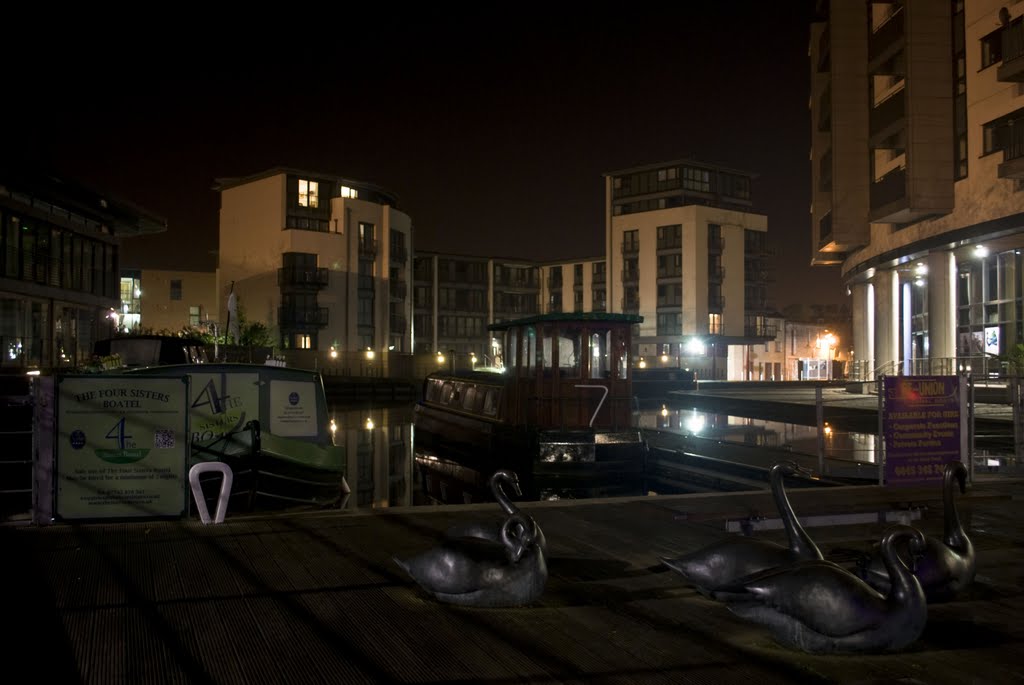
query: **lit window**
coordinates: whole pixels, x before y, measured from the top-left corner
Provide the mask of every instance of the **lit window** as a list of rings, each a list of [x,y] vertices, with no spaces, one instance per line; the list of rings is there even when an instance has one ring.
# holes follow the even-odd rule
[[[298,202],[299,206],[315,208],[318,207],[318,182],[300,179],[298,182]]]
[[[358,190],[345,186],[341,186],[340,191],[340,196],[343,198],[349,198],[358,199]]]
[[[189,326],[195,327],[199,325],[200,321],[200,306],[189,306]]]
[[[308,335],[298,335],[296,339],[297,348],[302,349],[311,349],[311,337]]]

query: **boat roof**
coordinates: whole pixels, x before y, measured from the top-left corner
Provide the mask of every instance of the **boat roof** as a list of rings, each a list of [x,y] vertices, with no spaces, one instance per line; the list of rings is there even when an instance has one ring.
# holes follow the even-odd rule
[[[643,322],[643,316],[633,314],[599,312],[564,312],[538,315],[490,324],[487,329],[491,331],[504,330],[525,325],[532,325],[551,322],[573,322],[588,323],[597,322],[627,324],[637,324]]]

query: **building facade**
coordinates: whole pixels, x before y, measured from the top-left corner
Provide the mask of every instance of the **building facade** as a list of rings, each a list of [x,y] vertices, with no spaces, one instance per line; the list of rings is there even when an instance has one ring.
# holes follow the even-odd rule
[[[121,271],[121,308],[120,329],[127,332],[139,328],[156,332],[165,331],[173,334],[188,328],[202,328],[218,335],[224,335],[226,322],[220,321],[221,308],[217,298],[216,272],[144,269]]]
[[[3,257],[0,274],[0,367],[46,371],[77,366],[91,357],[94,341],[114,334],[120,309],[119,248],[122,237],[166,231],[166,221],[128,203],[52,176],[23,169],[0,170],[0,240]]]
[[[487,326],[492,323],[539,314],[540,280],[540,267],[530,262],[431,252],[418,252],[414,258],[413,297],[414,310],[413,317],[416,339],[415,352],[438,354],[459,367],[494,366],[501,361],[495,359],[495,347],[487,332]]]
[[[751,174],[687,160],[679,160],[605,173],[607,311],[638,314],[645,318],[633,335],[636,358],[652,363],[695,369],[701,378],[738,379],[748,375],[746,347],[773,339],[777,333],[768,323],[767,285],[769,280],[766,216],[752,211]]]
[[[604,258],[588,258],[548,263],[540,265],[540,273],[542,313],[577,312],[607,312],[607,281],[606,262]]]
[[[216,284],[218,301],[224,304],[232,291],[248,319],[266,324],[283,349],[380,353],[411,353],[413,349],[412,306],[409,285],[412,281],[412,223],[410,217],[397,209],[397,196],[372,184],[315,172],[276,168],[245,178],[221,179],[216,184],[221,196],[219,261]]]
[[[812,146],[812,263],[839,265],[853,302],[853,376],[869,379],[892,373],[953,373],[960,370],[988,373],[999,370],[999,359],[1024,339],[1024,187],[1024,4],[981,0],[945,2],[871,2],[836,0],[820,4],[818,20],[812,25],[810,47]]]

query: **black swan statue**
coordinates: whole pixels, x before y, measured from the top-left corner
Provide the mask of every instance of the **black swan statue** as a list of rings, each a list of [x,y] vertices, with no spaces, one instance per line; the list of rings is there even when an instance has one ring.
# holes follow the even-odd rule
[[[517,474],[509,470],[499,470],[493,474],[489,481],[490,488],[497,502],[507,517],[515,514],[519,514],[533,521],[533,526],[536,532],[536,543],[542,551],[547,552],[546,539],[543,532],[533,519],[524,514],[512,501],[502,486],[507,485],[515,495],[521,497],[522,493]],[[446,535],[451,538],[476,538],[497,542],[501,542],[502,521],[476,521],[465,523],[455,524],[446,531]]]
[[[804,471],[792,461],[773,465],[770,471],[771,490],[790,543],[786,547],[767,540],[743,536],[732,536],[685,555],[675,558],[662,557],[662,563],[680,574],[703,594],[711,596],[734,580],[763,570],[785,566],[801,560],[822,560],[823,555],[800,524],[793,511],[784,488],[784,476]]]
[[[962,527],[955,503],[954,485],[958,483],[961,494],[966,492],[967,469],[962,462],[954,461],[946,464],[943,477],[944,532],[941,540],[933,537],[927,537],[925,550],[919,555],[911,556],[905,545],[897,549],[900,558],[909,566],[921,585],[929,602],[948,601],[973,582],[976,571],[976,557],[973,545]],[[880,558],[877,546],[866,558],[859,561],[855,572],[873,587],[883,593],[888,593],[889,576],[885,571],[884,560]]]
[[[548,575],[544,554],[536,543],[536,530],[532,520],[521,514],[513,514],[506,519],[500,533],[502,545],[466,540],[448,540],[439,546],[407,559],[393,558],[421,588],[442,602],[465,606],[484,607],[511,607],[529,604],[540,597],[545,587]]]
[[[882,558],[890,577],[890,593],[885,596],[842,567],[827,561],[804,561],[782,568],[767,570],[738,580],[724,591],[729,596],[728,608],[738,616],[767,626],[779,642],[806,652],[819,654],[897,651],[912,643],[921,635],[927,620],[927,602],[920,584],[897,554],[895,546],[905,542],[911,550],[921,550],[927,545],[923,534],[910,526],[896,525],[884,532],[881,544]]]

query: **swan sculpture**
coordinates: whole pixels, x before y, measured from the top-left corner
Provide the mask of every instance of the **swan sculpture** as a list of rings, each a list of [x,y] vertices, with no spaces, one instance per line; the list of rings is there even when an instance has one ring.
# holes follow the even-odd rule
[[[912,557],[905,545],[897,549],[900,558],[909,566],[921,585],[928,600],[937,602],[949,600],[973,582],[976,570],[975,550],[960,521],[955,502],[954,484],[958,482],[961,495],[966,492],[967,469],[961,461],[946,463],[943,480],[944,532],[941,540],[930,536],[926,538],[927,544],[922,554]],[[855,572],[877,590],[883,593],[888,593],[889,576],[885,571],[884,563],[876,546],[865,560],[860,561]]]
[[[767,626],[781,643],[811,653],[843,653],[897,651],[912,643],[921,635],[927,620],[927,602],[920,584],[898,555],[895,548],[898,542],[906,542],[911,550],[922,550],[926,544],[923,533],[908,526],[896,525],[886,531],[881,542],[882,558],[890,577],[890,593],[885,596],[842,567],[827,561],[803,561],[787,567],[769,570],[738,580],[725,590],[730,598],[729,609],[738,616]]]
[[[531,521],[536,532],[536,543],[542,551],[547,552],[546,539],[543,532],[533,519],[525,514],[513,503],[502,486],[507,485],[515,495],[521,497],[522,493],[517,474],[509,470],[499,470],[493,474],[489,481],[490,488],[497,502],[507,517],[516,514],[520,514]],[[455,524],[446,531],[446,536],[450,538],[474,538],[500,542],[503,522],[475,521],[466,523]]]
[[[744,536],[732,536],[685,555],[675,558],[661,557],[662,563],[679,573],[703,594],[711,596],[735,579],[768,569],[788,565],[801,560],[823,560],[823,555],[800,524],[793,511],[784,488],[784,476],[805,471],[791,461],[773,465],[770,471],[771,491],[788,537],[788,547],[770,541]]]
[[[442,602],[465,606],[488,607],[511,607],[529,604],[540,597],[546,584],[548,573],[543,552],[536,544],[536,530],[531,519],[520,514],[514,514],[508,517],[501,528],[501,546],[480,541],[448,540],[441,545],[404,560],[395,557],[394,561],[424,590]]]

